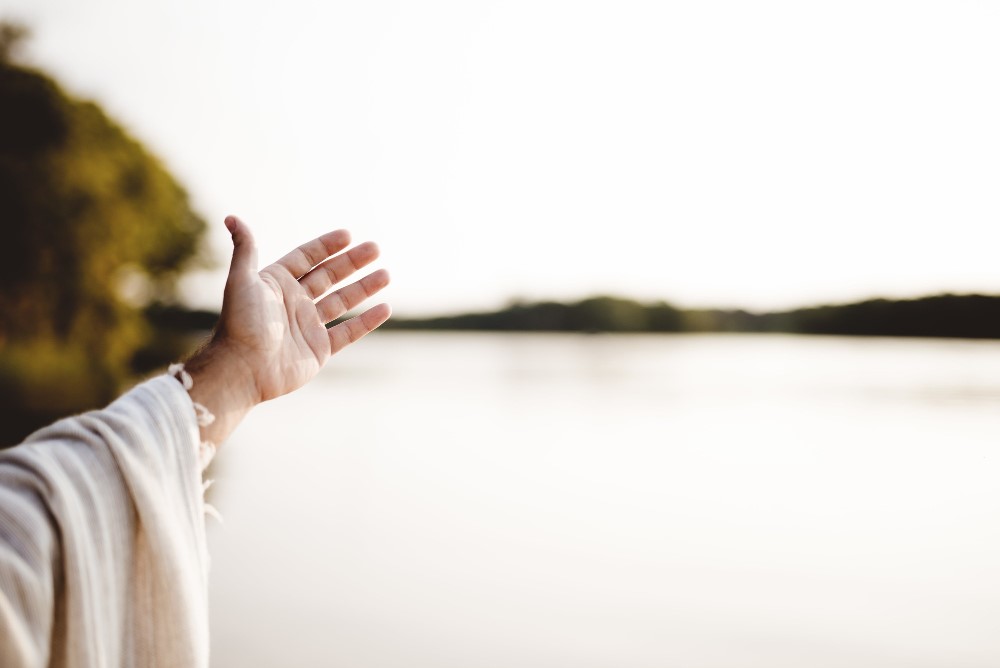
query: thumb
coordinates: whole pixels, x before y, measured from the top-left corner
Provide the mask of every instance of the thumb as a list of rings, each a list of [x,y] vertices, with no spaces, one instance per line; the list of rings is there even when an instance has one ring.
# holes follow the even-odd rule
[[[229,275],[230,279],[235,278],[243,278],[249,275],[255,275],[258,270],[257,247],[252,233],[247,225],[237,217],[230,215],[225,220],[225,224],[232,236],[234,247]]]

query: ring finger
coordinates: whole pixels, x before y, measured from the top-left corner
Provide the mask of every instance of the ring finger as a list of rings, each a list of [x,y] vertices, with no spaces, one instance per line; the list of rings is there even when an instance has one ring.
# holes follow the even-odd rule
[[[389,275],[386,270],[380,269],[330,294],[318,301],[316,305],[321,321],[327,323],[337,319],[375,294],[389,284]]]

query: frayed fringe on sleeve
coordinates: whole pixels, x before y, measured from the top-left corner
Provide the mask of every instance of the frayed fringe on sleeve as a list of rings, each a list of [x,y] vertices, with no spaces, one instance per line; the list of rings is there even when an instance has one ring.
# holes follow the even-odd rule
[[[203,439],[198,446],[198,458],[202,472],[206,470],[215,456],[217,448],[213,442]],[[179,381],[186,391],[190,391],[194,385],[192,377],[185,369],[183,363],[173,363],[168,368],[168,373]],[[215,416],[209,409],[202,404],[192,400],[192,404],[199,427],[207,427],[215,421]],[[205,514],[212,517],[221,523],[222,517],[218,510],[208,503],[204,503]],[[203,494],[208,488],[212,481],[208,480],[203,487]]]

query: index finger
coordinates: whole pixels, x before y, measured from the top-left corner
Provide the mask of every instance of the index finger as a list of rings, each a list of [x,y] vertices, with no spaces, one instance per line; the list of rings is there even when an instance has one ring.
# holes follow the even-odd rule
[[[326,233],[296,248],[274,263],[274,265],[282,267],[297,280],[323,261],[347,247],[350,242],[350,235],[348,231],[342,229]]]

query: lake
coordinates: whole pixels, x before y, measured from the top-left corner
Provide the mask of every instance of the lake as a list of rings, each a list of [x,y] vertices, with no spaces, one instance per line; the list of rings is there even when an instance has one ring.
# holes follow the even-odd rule
[[[739,335],[517,335],[378,332],[334,358],[318,379],[298,393],[257,408],[219,453],[211,499],[226,519],[222,526],[210,520],[213,667],[253,668],[269,666],[368,668],[658,668],[997,667],[1000,657],[1000,342]]]

